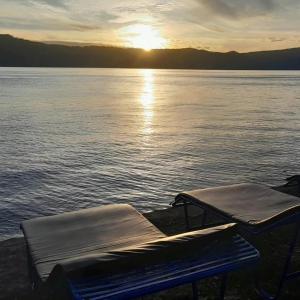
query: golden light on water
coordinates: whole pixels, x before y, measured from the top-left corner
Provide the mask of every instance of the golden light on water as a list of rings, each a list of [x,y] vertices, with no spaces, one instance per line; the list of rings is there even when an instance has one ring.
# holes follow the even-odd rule
[[[140,99],[141,104],[143,108],[144,124],[143,133],[146,134],[150,134],[152,131],[153,108],[154,100],[155,100],[154,91],[153,78],[154,80],[153,70],[142,70],[143,77],[144,79],[144,83],[142,93]]]
[[[130,36],[128,39],[131,46],[135,48],[141,48],[147,51],[149,51],[152,49],[164,48],[167,44],[167,40],[161,36],[160,32],[156,29],[153,27],[149,25],[145,25],[137,24],[139,25],[134,25],[129,27],[128,30]]]
[[[144,82],[143,91],[141,98],[142,105],[143,105],[145,109],[149,108],[152,105],[154,96],[153,93],[153,71],[151,70],[149,70],[145,69],[147,70],[142,70],[144,78]]]

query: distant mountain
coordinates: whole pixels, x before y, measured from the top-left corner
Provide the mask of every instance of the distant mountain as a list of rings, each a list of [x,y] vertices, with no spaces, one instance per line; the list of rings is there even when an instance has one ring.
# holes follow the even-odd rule
[[[283,70],[300,70],[300,48],[281,50],[252,52],[246,53],[230,52],[224,53],[193,49],[192,48],[178,49],[157,49],[150,51],[145,51],[141,49],[129,48],[122,48],[106,46],[78,46],[56,45],[30,41],[16,38],[10,35],[0,35],[0,66],[41,67],[100,67],[141,68],[197,69],[230,69]]]
[[[106,46],[106,45],[98,43],[97,44],[93,43],[83,42],[76,42],[66,41],[62,41],[56,40],[58,41],[54,41],[42,40],[41,43],[53,45],[57,45],[72,46],[77,46],[81,47],[86,46]]]

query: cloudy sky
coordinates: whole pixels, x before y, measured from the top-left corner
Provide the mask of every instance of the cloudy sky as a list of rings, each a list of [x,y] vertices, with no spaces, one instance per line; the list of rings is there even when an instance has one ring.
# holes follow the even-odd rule
[[[0,33],[8,33],[18,37],[42,41],[58,41],[103,44],[149,48],[162,47],[172,48],[187,47],[201,48],[216,51],[226,51],[235,50],[244,52],[256,50],[279,49],[293,47],[300,47],[300,0],[294,0],[107,0],[0,0]],[[143,45],[143,40],[151,41],[152,45]]]

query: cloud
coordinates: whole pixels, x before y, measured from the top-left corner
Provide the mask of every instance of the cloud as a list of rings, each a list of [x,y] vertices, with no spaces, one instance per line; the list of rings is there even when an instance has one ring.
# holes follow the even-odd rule
[[[66,9],[62,9],[63,1],[61,0],[49,1],[51,0],[27,1],[15,0],[11,3],[3,3],[2,7],[2,11],[0,11],[0,28],[4,29],[23,30],[34,32],[56,31],[65,32],[73,31],[81,32],[92,31],[101,29],[111,16],[105,13],[98,11],[94,21],[94,19],[86,19],[82,13],[80,17]],[[45,5],[46,2],[51,2],[51,5]],[[55,7],[52,5],[58,5],[61,7]],[[94,15],[91,12],[88,16]],[[96,21],[104,19],[102,21]]]
[[[277,8],[278,4],[276,4],[274,0],[230,0],[232,1],[224,0],[195,0],[199,3],[213,13],[221,16],[227,18],[239,18],[259,16],[267,14],[271,12]]]
[[[282,42],[287,40],[289,38],[279,37],[270,37],[268,38],[270,42],[274,43],[275,42]]]
[[[66,7],[66,3],[65,0],[26,0],[28,1],[20,0],[10,0],[13,2],[18,2],[22,4],[32,5],[33,4],[45,4],[49,6],[56,7],[64,8]]]
[[[10,0],[10,2],[21,3],[19,4],[30,6],[37,4],[45,4],[49,6],[62,8],[66,8],[67,5],[66,4],[65,0],[24,0]]]
[[[102,0],[0,0],[0,32],[13,34],[20,37],[38,40],[54,40],[109,44],[124,46],[128,37],[124,38],[124,28],[130,25],[141,24],[150,25],[169,41],[169,47],[194,47],[209,48],[215,51],[227,51],[231,50],[246,51],[261,49],[269,49],[279,47],[291,47],[299,45],[299,36],[300,20],[299,16],[300,6],[300,0],[181,0],[112,0],[106,1]]]
[[[46,4],[51,6],[58,7],[66,7],[65,1],[63,0],[34,0],[34,2],[38,2]]]
[[[65,20],[49,19],[42,22],[38,20],[31,20],[16,18],[3,18],[3,16],[0,20],[0,26],[1,28],[30,30],[35,31],[47,31],[51,30],[62,31],[87,31],[100,29],[100,27],[92,24],[86,24],[70,20]]]

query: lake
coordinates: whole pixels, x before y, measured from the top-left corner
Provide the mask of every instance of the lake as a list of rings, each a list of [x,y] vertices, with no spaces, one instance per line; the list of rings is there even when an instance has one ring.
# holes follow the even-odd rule
[[[174,70],[98,69],[0,68],[0,235],[2,239],[19,234],[19,223],[25,219],[111,203],[131,203],[141,211],[165,208],[179,191],[244,182],[262,183],[271,185],[282,184],[285,177],[300,171],[300,71],[220,71]]]

